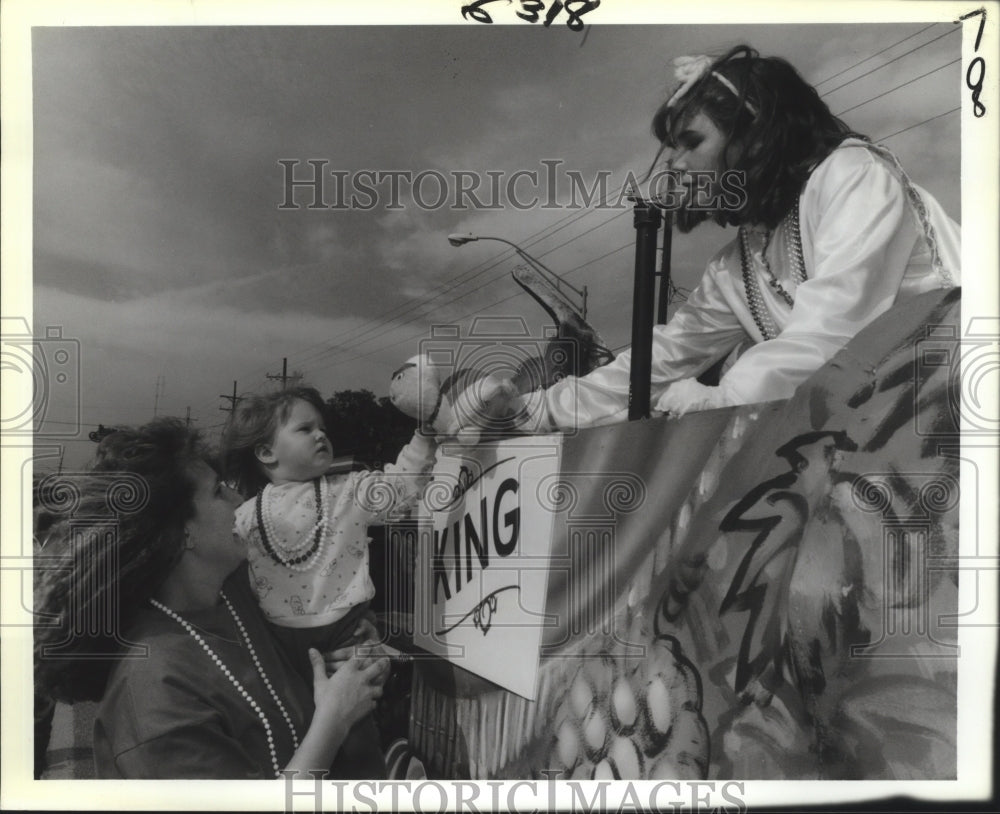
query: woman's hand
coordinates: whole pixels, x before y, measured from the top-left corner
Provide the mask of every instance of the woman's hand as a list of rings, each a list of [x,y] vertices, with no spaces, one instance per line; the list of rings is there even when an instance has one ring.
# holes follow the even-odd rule
[[[356,653],[359,647],[374,648],[380,643],[382,638],[373,621],[367,617],[362,617],[354,631],[351,644],[333,651],[327,651],[322,654],[325,662],[328,675],[335,672]]]
[[[725,406],[725,401],[722,390],[718,387],[704,386],[694,378],[680,380],[671,384],[655,405],[655,410],[664,413],[674,418],[678,418],[689,412],[717,408]]]
[[[329,723],[342,725],[345,731],[375,708],[376,700],[382,696],[382,688],[389,674],[389,660],[385,658],[355,657],[343,662],[333,675],[328,677],[323,657],[318,651],[311,648],[309,653],[314,675],[314,701],[315,707],[314,720],[323,720]]]
[[[335,674],[328,677],[322,654],[311,647],[308,651],[313,670],[314,688],[314,712],[308,730],[286,769],[294,771],[326,771],[331,765],[351,727],[374,709],[376,701],[382,694],[382,687],[389,673],[388,659],[370,659],[352,658],[343,663]]]

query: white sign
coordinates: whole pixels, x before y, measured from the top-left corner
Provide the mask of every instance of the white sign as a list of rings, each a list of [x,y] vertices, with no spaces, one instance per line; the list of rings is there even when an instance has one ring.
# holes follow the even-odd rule
[[[426,650],[529,699],[535,699],[540,644],[546,620],[545,607],[554,512],[539,503],[538,492],[540,481],[559,472],[561,441],[556,437],[522,438],[474,448],[441,447],[433,478],[421,503],[421,541],[415,593],[415,643]]]

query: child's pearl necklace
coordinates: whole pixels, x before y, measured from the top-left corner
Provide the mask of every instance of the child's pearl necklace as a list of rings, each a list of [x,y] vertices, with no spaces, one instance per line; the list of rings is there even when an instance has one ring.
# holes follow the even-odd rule
[[[180,624],[201,646],[206,653],[229,680],[261,720],[265,732],[275,777],[280,777],[280,770],[270,722],[262,708],[205,640],[195,629],[193,625],[167,606],[150,597],[149,603]],[[240,618],[223,591],[219,593],[236,624],[240,634],[247,647],[255,667],[263,682],[279,709],[289,728],[295,750],[299,748],[299,739],[294,725],[288,712],[263,669],[252,643]]]
[[[317,519],[312,529],[302,534],[299,540],[293,543],[280,542],[275,528],[270,502],[267,498],[269,491],[273,491],[269,484],[259,491],[256,500],[256,514],[263,545],[266,551],[275,562],[292,570],[299,571],[306,571],[313,567],[323,553],[327,527],[327,493],[323,477],[314,480]]]

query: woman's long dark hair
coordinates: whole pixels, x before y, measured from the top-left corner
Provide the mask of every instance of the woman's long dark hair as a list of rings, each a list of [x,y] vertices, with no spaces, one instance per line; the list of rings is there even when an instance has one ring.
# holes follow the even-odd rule
[[[35,691],[61,701],[99,700],[111,670],[127,643],[126,632],[138,608],[145,605],[175,566],[183,552],[185,524],[195,513],[195,486],[189,467],[209,458],[197,435],[180,420],[162,418],[137,429],[120,430],[101,441],[94,464],[87,473],[48,479],[42,482],[52,504],[62,504],[61,515],[42,548],[35,553],[43,567],[36,586],[35,613]]]
[[[746,203],[741,209],[710,212],[679,211],[677,224],[684,230],[711,216],[721,225],[756,223],[775,228],[790,211],[813,168],[824,159],[847,137],[868,139],[854,132],[833,114],[817,93],[786,60],[776,57],[760,57],[757,51],[746,45],[738,45],[713,62],[712,67],[672,107],[665,101],[653,116],[652,131],[664,150],[674,146],[673,139],[699,110],[709,117],[725,136],[724,162],[731,146],[737,149],[731,165],[723,168],[745,172]],[[711,74],[714,70],[734,86],[738,94]]]

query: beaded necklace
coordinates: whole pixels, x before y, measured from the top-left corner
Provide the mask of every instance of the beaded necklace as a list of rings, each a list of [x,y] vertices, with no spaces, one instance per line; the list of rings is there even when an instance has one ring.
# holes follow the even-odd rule
[[[269,502],[265,498],[266,486],[258,491],[255,508],[257,521],[264,548],[271,558],[278,564],[297,571],[307,571],[316,563],[323,551],[327,526],[326,491],[322,485],[323,478],[315,478],[314,483],[317,518],[313,528],[303,534],[297,542],[289,543],[279,543]]]
[[[265,732],[275,777],[280,777],[280,768],[270,722],[262,708],[222,660],[190,622],[168,607],[151,597],[149,603],[180,624],[186,631],[201,647],[232,684],[260,719]],[[296,729],[287,710],[265,672],[242,621],[223,591],[219,593],[228,609],[250,654],[256,670],[281,713],[290,731],[294,749],[298,749],[300,743]]]
[[[862,137],[860,145],[890,163],[903,187],[912,211],[919,223],[930,254],[931,264],[939,276],[941,287],[953,287],[956,283],[951,271],[945,267],[941,258],[935,232],[926,205],[894,153],[884,146],[873,144]],[[752,265],[752,260],[745,228],[740,227],[739,234],[743,280],[748,303],[753,317],[765,340],[770,339],[777,335],[777,330],[764,305]],[[789,258],[792,262],[793,276],[798,284],[806,279],[799,227],[799,204],[797,200],[787,219],[789,238]],[[770,235],[766,232],[762,262],[769,276],[769,281],[782,297],[791,307],[795,300],[783,290],[774,276],[766,257],[766,250]]]
[[[743,282],[748,304],[754,321],[765,340],[773,339],[778,333],[778,329],[766,307],[760,290],[750,245],[748,231],[744,226],[740,226],[738,234]],[[796,287],[806,280],[806,275],[799,223],[799,203],[797,199],[792,209],[786,218],[788,237],[787,242],[787,253]],[[774,273],[767,255],[773,233],[768,229],[765,233],[760,256],[769,284],[791,309],[794,305],[794,295],[785,289]]]

